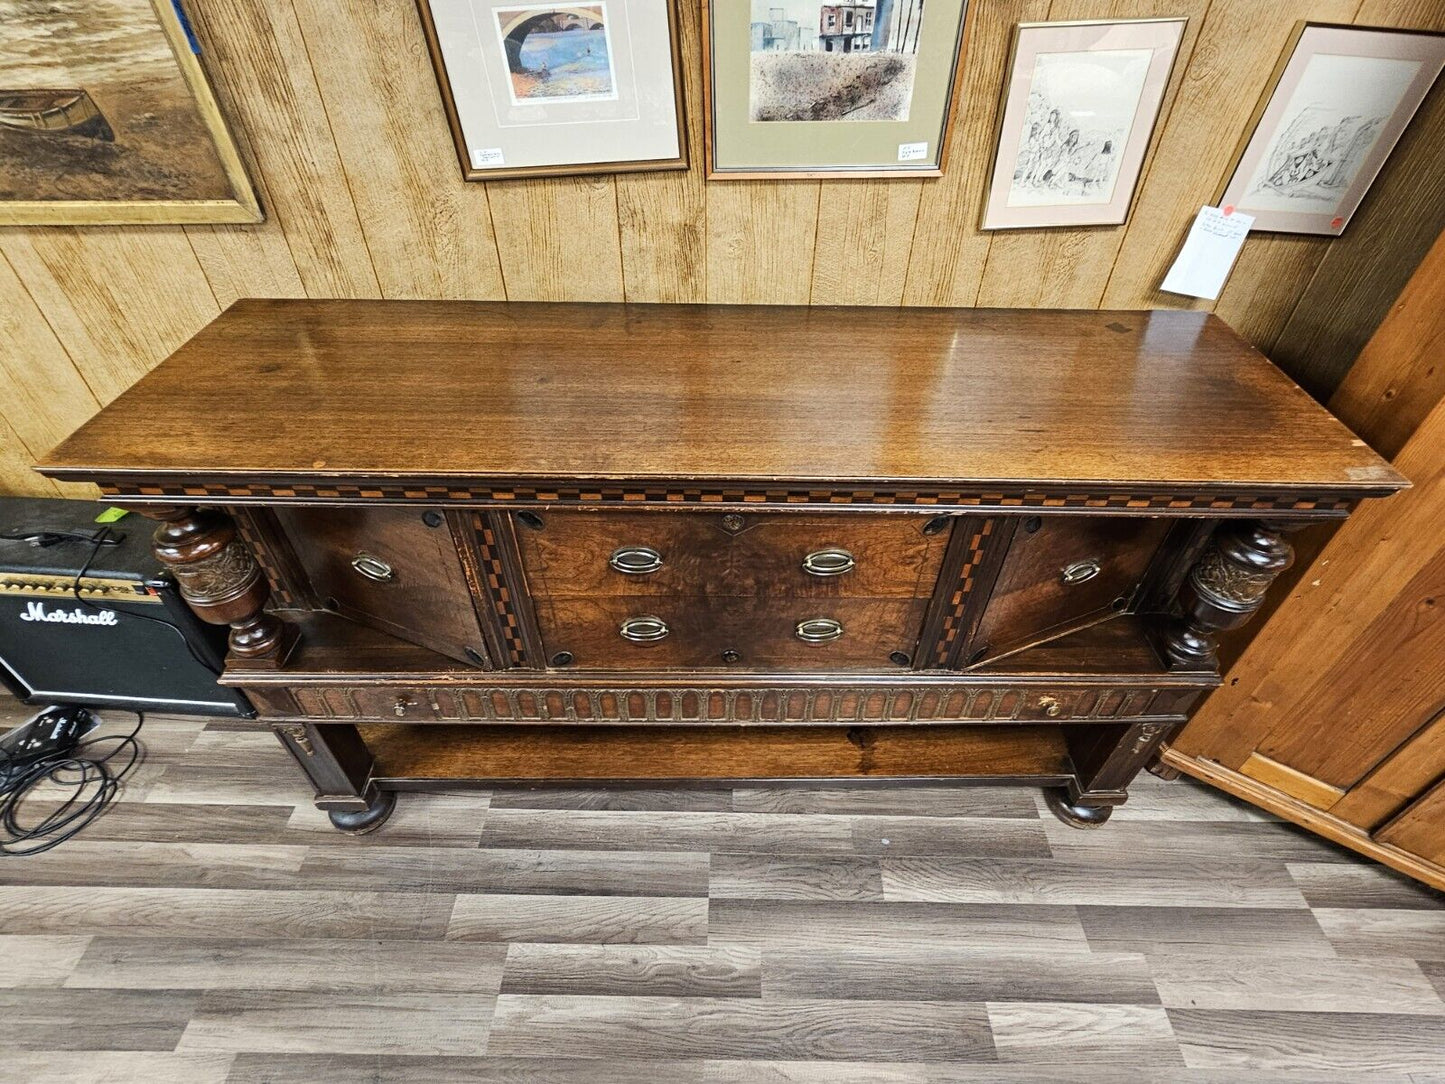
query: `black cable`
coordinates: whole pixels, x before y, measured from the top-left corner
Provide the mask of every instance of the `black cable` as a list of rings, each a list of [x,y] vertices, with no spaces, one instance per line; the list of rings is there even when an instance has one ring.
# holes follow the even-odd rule
[[[126,608],[112,601],[103,607],[81,596],[81,582],[97,557],[103,545],[111,544],[111,530],[107,525],[90,537],[80,536],[91,543],[93,548],[72,581],[72,594],[77,603],[99,613],[102,609],[110,609],[122,614],[143,619],[168,627],[179,636],[192,658],[207,671],[219,677],[223,672],[200,654],[185,631],[179,625],[164,618]]]
[[[12,775],[12,758],[0,751],[0,772],[0,855],[26,856],[46,852],[78,834],[107,808],[116,796],[126,776],[143,760],[143,748],[136,739],[144,723],[144,712],[134,711],[138,722],[128,734],[105,735],[81,741],[65,753],[44,758]],[[32,825],[22,824],[20,810],[34,789],[46,783],[71,790],[70,796]],[[103,747],[107,742],[115,745],[103,755],[87,755],[87,751]],[[126,752],[129,756],[118,769],[111,763]]]

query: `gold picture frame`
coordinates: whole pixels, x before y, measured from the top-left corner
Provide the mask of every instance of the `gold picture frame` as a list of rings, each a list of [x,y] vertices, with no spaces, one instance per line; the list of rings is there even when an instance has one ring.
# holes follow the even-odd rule
[[[957,27],[946,43],[947,74],[938,82],[943,98],[936,125],[929,124],[929,150],[917,166],[903,164],[903,146],[918,144],[905,138],[898,145],[898,161],[863,163],[774,163],[743,165],[720,163],[719,144],[731,137],[720,133],[728,127],[719,121],[719,92],[715,82],[720,66],[714,54],[718,19],[713,8],[738,4],[750,9],[752,0],[701,0],[704,113],[704,153],[706,178],[711,181],[738,180],[934,178],[942,175],[947,165],[955,119],[959,108],[963,66],[971,24],[970,5],[980,0],[957,0]],[[916,0],[916,10],[921,19],[923,4]],[[911,0],[892,0],[896,5],[907,5]],[[800,141],[788,139],[795,147]],[[919,33],[915,30],[915,48]]]
[[[149,7],[167,44],[179,83],[167,71],[165,81],[170,92],[183,88],[189,99],[166,102],[194,133],[208,140],[205,152],[196,144],[179,148],[182,152],[205,159],[189,179],[198,189],[208,185],[216,191],[195,198],[158,196],[141,198],[103,197],[37,199],[9,198],[0,188],[0,226],[214,224],[259,223],[265,218],[238,147],[200,63],[200,46],[177,0],[150,0]],[[7,86],[4,48],[0,45],[0,113],[10,114],[0,125],[23,130],[24,139],[50,141],[49,153],[73,160],[104,150],[109,158],[129,153],[127,129],[118,116],[107,118],[93,98],[107,92],[78,86]],[[147,133],[152,143],[126,160],[160,162],[147,168],[165,170],[163,140]],[[0,166],[0,183],[8,167],[20,191],[26,182],[18,155],[10,155],[10,166]],[[158,70],[164,65],[157,38],[150,37],[147,62]],[[80,19],[100,9],[90,0],[73,0]],[[18,40],[27,28],[16,18],[6,28]],[[79,138],[95,142],[95,150],[77,149]],[[159,124],[158,131],[174,136],[177,125]],[[175,187],[187,179],[183,176],[166,180]],[[65,15],[57,3],[46,14]],[[147,37],[145,25],[136,27],[139,37]],[[93,70],[93,58],[82,62]],[[123,172],[118,187],[128,179]],[[146,123],[156,125],[153,115]]]
[[[442,0],[416,0],[423,31],[464,181],[483,181],[612,173],[643,172],[687,169],[689,164],[684,93],[683,62],[676,0],[663,0],[672,77],[672,99],[677,152],[669,156],[550,164],[483,166],[476,164],[458,103],[458,94],[447,64],[440,27],[432,5]],[[516,7],[541,6],[519,2]],[[626,0],[608,0],[620,4]]]

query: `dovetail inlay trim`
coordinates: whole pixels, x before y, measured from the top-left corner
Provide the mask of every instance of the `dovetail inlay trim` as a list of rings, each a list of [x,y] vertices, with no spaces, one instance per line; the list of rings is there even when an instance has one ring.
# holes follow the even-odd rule
[[[479,514],[472,516],[487,594],[503,629],[509,664],[516,667],[526,666],[526,647],[522,636],[515,602],[505,580],[502,562],[493,524],[487,516]]]
[[[100,486],[107,497],[138,501],[190,501],[255,500],[422,502],[485,502],[503,505],[638,505],[889,506],[982,509],[1069,509],[1130,512],[1166,511],[1210,513],[1237,512],[1311,512],[1343,514],[1353,507],[1356,499],[1328,494],[1206,494],[1059,492],[1040,490],[996,491],[890,488],[859,489],[823,488],[678,487],[545,485],[513,486],[370,484],[164,482],[158,483],[101,481]]]
[[[975,576],[987,550],[987,540],[993,532],[995,521],[987,518],[970,539],[968,554],[960,571],[958,580],[950,600],[934,655],[934,662],[940,666],[946,665],[950,652],[962,629],[962,621],[968,598],[974,588]]]

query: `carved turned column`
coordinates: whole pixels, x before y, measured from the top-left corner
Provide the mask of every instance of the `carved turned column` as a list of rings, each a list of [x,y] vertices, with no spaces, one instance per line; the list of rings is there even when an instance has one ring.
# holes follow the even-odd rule
[[[1265,593],[1277,576],[1292,564],[1294,553],[1278,526],[1259,521],[1228,522],[1216,532],[1210,544],[1186,576],[1178,597],[1184,616],[1168,625],[1162,641],[1172,669],[1180,670],[1207,670],[1216,668],[1217,633],[1245,624],[1263,604]]]
[[[216,509],[165,506],[144,509],[145,515],[162,521],[153,538],[153,553],[173,573],[183,597],[196,614],[209,623],[230,626],[229,649],[242,659],[265,659],[279,664],[288,655],[297,638],[296,629],[263,610],[270,593],[270,586],[248,546],[239,537],[233,519]]]

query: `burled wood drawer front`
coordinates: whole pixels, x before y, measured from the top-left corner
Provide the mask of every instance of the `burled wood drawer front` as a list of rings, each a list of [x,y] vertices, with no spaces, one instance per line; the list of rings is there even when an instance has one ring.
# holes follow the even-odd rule
[[[536,600],[537,612],[549,658],[565,650],[580,669],[744,668],[812,671],[851,668],[883,669],[909,665],[919,634],[928,600],[855,598],[817,599],[761,596],[756,598],[627,595],[554,597]],[[639,642],[626,638],[623,623],[643,618],[657,619],[667,631],[659,640]],[[798,635],[800,622],[836,622],[837,637],[810,643]],[[803,630],[823,637],[835,632],[835,627],[820,623]]]
[[[515,518],[525,578],[548,661],[588,669],[748,668],[811,671],[906,666],[911,663],[954,522],[948,517],[840,514],[814,515],[684,512],[611,514],[560,512]]]
[[[812,515],[684,512],[618,513],[558,512],[517,519],[517,534],[530,590],[534,597],[613,595],[696,595],[746,597],[769,594],[809,597],[917,598],[931,596],[948,540],[950,518],[912,515]],[[609,559],[629,551],[651,551],[660,565],[654,572],[618,572]],[[818,574],[810,574],[803,566],[812,554]],[[825,574],[851,562],[846,571]],[[641,568],[647,555],[632,560]]]
[[[361,508],[279,508],[274,509],[311,581],[315,596],[331,610],[464,662],[479,663],[483,656],[483,642],[477,615],[449,523],[440,510]]]
[[[1095,618],[1129,606],[1169,528],[1170,521],[1162,518],[1100,518],[1060,516],[1025,519],[1017,527],[995,584],[964,659],[976,663],[1068,631]]]
[[[620,683],[592,686],[570,685],[538,674],[538,682],[525,685],[395,685],[351,687],[316,685],[247,689],[261,717],[416,722],[692,722],[696,723],[906,721],[1102,722],[1146,718],[1180,718],[1201,692],[1196,688],[1059,684],[989,684],[963,681],[936,685],[892,685],[883,682],[837,683],[809,687],[693,682],[649,686]]]

